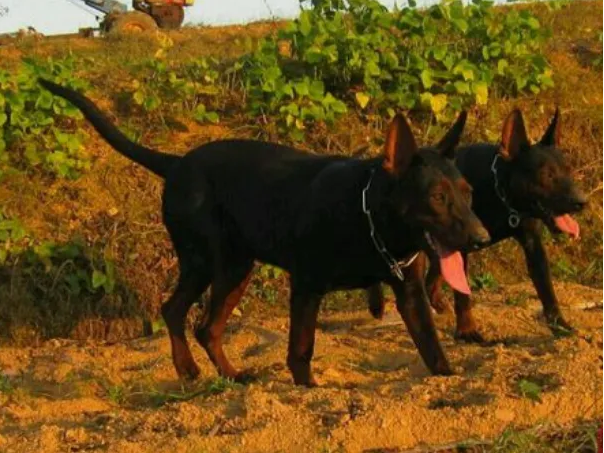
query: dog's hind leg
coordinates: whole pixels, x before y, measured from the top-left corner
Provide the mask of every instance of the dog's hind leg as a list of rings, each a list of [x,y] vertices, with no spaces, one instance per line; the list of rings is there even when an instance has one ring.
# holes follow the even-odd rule
[[[177,288],[169,299],[162,307],[161,312],[168,328],[171,345],[173,362],[179,376],[183,378],[194,379],[199,375],[199,369],[193,358],[185,336],[185,321],[187,313],[191,306],[201,295],[209,285],[211,276],[211,267],[209,263],[204,263],[201,257],[191,253],[184,248],[180,248],[174,243],[179,257],[180,274]]]
[[[291,372],[296,385],[303,385],[309,387],[315,387],[317,384],[312,374],[310,364],[314,351],[316,323],[321,300],[321,296],[300,291],[296,289],[297,285],[292,284],[290,300],[290,329],[287,362],[287,365]]]
[[[217,267],[212,284],[210,299],[205,322],[197,327],[195,331],[196,339],[205,350],[208,356],[217,369],[220,375],[241,382],[247,380],[248,376],[243,373],[239,373],[230,363],[224,353],[222,345],[222,337],[227,321],[233,310],[239,302],[249,282],[254,260],[245,258],[227,262],[226,265]]]

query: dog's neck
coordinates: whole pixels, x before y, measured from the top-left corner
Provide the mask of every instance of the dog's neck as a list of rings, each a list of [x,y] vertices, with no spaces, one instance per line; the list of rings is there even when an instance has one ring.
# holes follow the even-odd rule
[[[519,211],[523,209],[525,204],[523,200],[516,195],[511,189],[511,176],[514,170],[514,163],[506,160],[498,154],[495,154],[491,165],[492,185],[499,199],[507,208]]]
[[[384,206],[384,200],[389,189],[387,178],[382,169],[373,167],[368,176],[368,181],[365,187],[362,203],[363,211],[366,217],[369,230],[369,235],[373,243],[377,253],[381,253],[379,249],[384,247],[386,256],[390,255],[395,261],[411,262],[415,253],[421,250],[417,247],[410,247],[409,244],[418,244],[422,242],[423,229],[412,226],[408,220],[403,217],[389,215],[388,211]],[[372,228],[375,238],[371,238]]]

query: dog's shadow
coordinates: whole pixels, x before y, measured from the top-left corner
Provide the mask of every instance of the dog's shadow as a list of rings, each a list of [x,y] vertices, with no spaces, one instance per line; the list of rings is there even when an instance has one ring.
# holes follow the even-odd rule
[[[243,359],[261,355],[278,342],[284,339],[285,336],[274,331],[255,325],[246,325],[245,329],[256,334],[260,340],[258,343],[251,345],[244,350],[242,354]]]

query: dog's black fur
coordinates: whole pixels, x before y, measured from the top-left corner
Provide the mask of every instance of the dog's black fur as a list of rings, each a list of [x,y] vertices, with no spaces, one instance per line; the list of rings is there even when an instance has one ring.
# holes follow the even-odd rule
[[[378,232],[392,254],[400,259],[429,248],[425,232],[450,249],[466,248],[488,241],[488,235],[469,207],[469,187],[450,160],[465,123],[465,112],[437,146],[418,152],[411,130],[403,116],[397,115],[390,125],[384,157],[364,160],[334,156],[314,155],[276,144],[247,140],[216,141],[201,146],[180,157],[151,150],[130,141],[86,98],[77,92],[41,79],[42,86],[76,105],[103,137],[119,152],[165,179],[163,202],[163,219],[179,259],[180,277],[176,290],[161,310],[169,331],[175,368],[180,376],[195,378],[199,372],[185,339],[184,322],[189,307],[212,284],[211,297],[204,322],[196,328],[195,335],[222,376],[243,380],[244,374],[237,372],[225,357],[222,347],[222,336],[226,322],[246,287],[255,259],[289,271],[291,281],[290,336],[287,362],[296,384],[316,385],[309,366],[313,352],[316,321],[321,297],[331,290],[369,287],[381,281],[391,285],[397,298],[397,306],[424,361],[434,374],[450,374],[451,370],[437,338],[425,291],[421,259],[416,260],[404,270],[404,281],[395,278],[371,240],[368,219],[362,208],[362,191],[368,184],[367,199]]]
[[[474,189],[472,208],[488,230],[493,244],[508,238],[514,238],[521,246],[525,254],[528,271],[542,303],[546,320],[554,333],[563,333],[573,330],[561,313],[552,285],[547,257],[540,236],[540,220],[553,234],[560,233],[554,222],[554,216],[578,212],[586,205],[586,198],[575,185],[560,148],[560,113],[557,109],[542,139],[534,145],[529,142],[521,112],[515,109],[507,118],[503,127],[501,144],[479,144],[460,146],[456,154],[456,165]],[[457,321],[456,336],[460,339],[472,342],[484,342],[471,313],[471,306],[469,296],[454,291],[454,304]],[[448,308],[441,295],[442,279],[437,259],[432,257],[426,282],[432,305],[440,313]],[[373,288],[370,297],[370,310],[374,316],[382,313],[384,300],[379,291]],[[499,185],[507,201],[507,207],[496,190],[492,167],[495,156],[499,156],[495,165]],[[520,224],[516,227],[510,226],[510,208],[519,212]],[[467,251],[464,251],[464,262],[467,266]]]

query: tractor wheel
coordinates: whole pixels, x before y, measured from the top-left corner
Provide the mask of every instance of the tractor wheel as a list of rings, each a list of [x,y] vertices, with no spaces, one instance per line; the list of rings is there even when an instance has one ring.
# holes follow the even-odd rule
[[[129,33],[144,32],[158,29],[158,25],[152,17],[140,11],[129,11],[131,12],[122,13],[118,15],[108,24],[107,28],[108,32],[114,34]]]
[[[184,10],[182,6],[168,4],[166,5],[151,5],[151,9],[150,13],[161,29],[178,29],[184,21]]]

